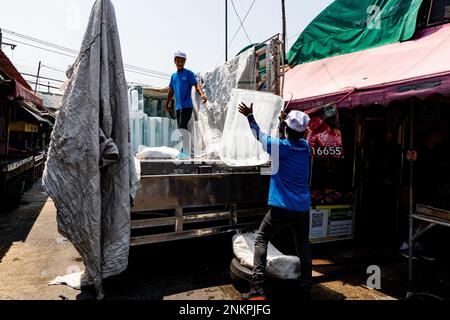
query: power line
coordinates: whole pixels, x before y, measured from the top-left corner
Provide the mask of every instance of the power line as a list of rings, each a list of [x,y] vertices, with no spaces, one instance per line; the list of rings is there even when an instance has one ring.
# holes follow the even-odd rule
[[[249,15],[256,1],[257,0],[253,0],[253,1],[246,14],[241,24],[228,45],[229,47],[233,43],[242,27],[243,27],[243,22],[244,24]],[[224,53],[220,58],[216,65],[216,68],[224,56],[226,54]]]
[[[18,40],[5,37],[3,38],[12,41],[14,41],[20,44],[28,46],[42,50],[43,50],[57,54],[72,58],[76,58],[75,56],[66,54],[61,52],[59,52],[46,48],[45,48],[38,46],[23,42],[22,42]]]
[[[36,85],[40,87],[45,87],[53,89],[55,89],[59,90],[61,88],[53,86],[52,86],[48,84],[44,84],[35,82],[33,81],[28,81],[28,80],[26,81],[30,84]]]
[[[51,82],[55,82],[64,83],[66,81],[54,79],[52,78],[41,76],[39,76],[39,79],[48,80],[53,81]],[[30,74],[21,72],[21,74],[27,76],[37,78],[37,75]]]
[[[157,71],[155,71],[141,67],[134,66],[132,65],[124,64],[124,66],[127,70],[128,69],[136,70],[148,73],[150,73],[161,76],[165,77],[170,78],[171,75],[169,74]]]
[[[6,29],[2,29],[4,32],[21,38],[47,46],[63,51],[65,51],[73,54],[78,55],[78,51],[59,45],[25,35]],[[149,69],[132,65],[126,64],[123,65],[128,68],[146,72],[149,73],[153,73],[164,76],[170,76],[169,74]]]
[[[72,49],[62,46],[58,45],[39,39],[35,38],[25,35],[6,29],[3,29],[2,27],[2,31],[11,35],[12,35],[29,40],[33,42],[35,42],[58,49],[64,51],[70,52],[74,54],[77,54],[78,52],[76,50]]]
[[[235,5],[234,0],[231,0],[232,5],[236,15],[238,18],[246,36],[250,43],[251,44],[252,42],[244,26],[244,24],[239,14]]]
[[[249,15],[248,20],[253,26],[253,27],[257,33],[259,37],[259,38],[263,38],[263,36],[260,31],[258,26],[256,25],[251,16],[250,17]],[[244,11],[245,9],[245,5],[242,0],[239,0],[240,6]]]
[[[55,49],[60,51],[57,51],[23,42],[15,39],[8,39],[19,43],[39,49],[48,51],[53,53],[58,54],[69,57],[75,59],[78,53],[76,50],[72,49],[45,41],[35,38],[18,33],[6,29],[2,29],[2,31],[11,35],[33,42]],[[134,73],[133,71],[139,71],[141,75],[151,76],[155,75],[160,76],[156,78],[162,78],[162,77],[166,79],[170,78],[170,74],[141,67],[127,64],[124,64],[124,68],[128,71]],[[71,54],[70,55],[62,52],[60,50]]]
[[[127,72],[146,76],[160,79],[167,80],[170,78],[169,76],[152,74],[144,71],[136,71],[141,69],[146,70],[138,67],[134,67],[135,69],[124,68]],[[45,48],[22,42],[14,39],[10,39],[5,37],[4,39],[7,39],[28,46],[53,53],[76,59],[76,57],[71,55]],[[58,70],[56,71],[63,72],[59,70]]]
[[[239,32],[243,27],[243,24],[247,19],[256,1],[257,0],[253,0],[253,1],[246,14],[241,24],[236,32],[233,37],[229,44],[230,47],[232,43],[233,43],[237,36]]]
[[[45,65],[42,65],[42,67],[55,71],[61,73],[66,74],[66,71],[63,71],[56,68]]]
[[[302,32],[298,33],[297,33],[288,37],[287,39],[289,40],[295,37],[298,37],[301,33]]]

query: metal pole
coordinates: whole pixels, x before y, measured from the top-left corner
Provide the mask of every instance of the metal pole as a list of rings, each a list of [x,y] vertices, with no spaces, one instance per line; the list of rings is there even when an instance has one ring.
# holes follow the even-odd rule
[[[435,0],[431,0],[430,6],[427,19],[427,25],[431,24],[430,23],[431,14],[433,9],[434,1]]]
[[[7,157],[9,154],[10,135],[10,133],[11,118],[12,110],[12,102],[7,104],[8,105],[7,126],[7,134],[6,138],[5,153]]]
[[[286,20],[286,11],[285,0],[281,0],[282,10],[282,60],[282,72],[281,95],[282,99],[284,96],[285,78],[285,74],[286,54],[286,35],[287,31]]]
[[[283,0],[281,1],[282,9],[282,42],[283,58],[285,62],[286,60],[286,43],[287,35],[286,37],[287,32],[286,15],[286,11],[285,0]]]
[[[228,0],[225,0],[225,61],[228,62]]]
[[[408,279],[411,285],[412,284],[413,278],[413,271],[414,237],[414,220],[413,216],[414,212],[414,184],[413,186],[414,180],[414,162],[410,160],[410,187],[409,185],[410,191],[410,199],[409,222],[409,272]],[[414,101],[412,99],[410,109],[410,142],[409,140],[410,148],[409,148],[412,152],[414,149]]]
[[[35,88],[35,92],[37,92],[38,88],[40,74],[41,66],[41,61],[39,61],[38,71],[37,74]]]

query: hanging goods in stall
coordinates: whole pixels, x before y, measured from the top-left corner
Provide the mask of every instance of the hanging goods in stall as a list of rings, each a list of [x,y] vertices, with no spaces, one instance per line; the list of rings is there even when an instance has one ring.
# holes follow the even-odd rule
[[[307,137],[308,142],[311,149],[312,156],[317,157],[322,157],[343,158],[344,154],[342,138],[340,127],[338,108],[337,104],[330,104],[323,107],[317,107],[307,110],[306,113],[310,116],[311,120]]]

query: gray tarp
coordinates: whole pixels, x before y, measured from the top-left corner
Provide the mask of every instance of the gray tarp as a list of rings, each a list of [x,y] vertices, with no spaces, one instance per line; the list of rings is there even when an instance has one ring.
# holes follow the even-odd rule
[[[52,136],[48,159],[43,179],[44,189],[54,201],[58,212],[57,216],[59,232],[71,241],[82,257],[86,268],[84,283],[95,283],[100,298],[104,297],[101,287],[102,279],[122,273],[127,268],[130,242],[130,211],[131,199],[137,194],[138,182],[134,161],[130,154],[128,105],[127,98],[127,86],[125,78],[118,31],[114,9],[110,0],[97,0],[93,8],[80,53],[70,72],[70,78]]]

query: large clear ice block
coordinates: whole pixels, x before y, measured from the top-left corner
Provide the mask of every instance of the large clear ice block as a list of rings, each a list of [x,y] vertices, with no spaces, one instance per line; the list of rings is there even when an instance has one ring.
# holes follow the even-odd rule
[[[131,112],[130,115],[130,124],[131,146],[132,151],[131,149],[133,155],[137,153],[139,146],[144,144],[144,123],[146,118],[147,118],[145,113],[141,112]]]
[[[279,115],[283,108],[284,104],[282,98],[273,94],[248,90],[234,89],[228,106],[228,110],[220,149],[220,158],[226,165],[234,167],[253,166],[264,165],[270,161],[270,156],[263,149],[261,143],[257,141],[249,127],[248,120],[238,112],[238,107],[242,101],[249,106],[253,103],[254,113],[255,118],[261,129],[261,131],[274,137],[278,137]]]

